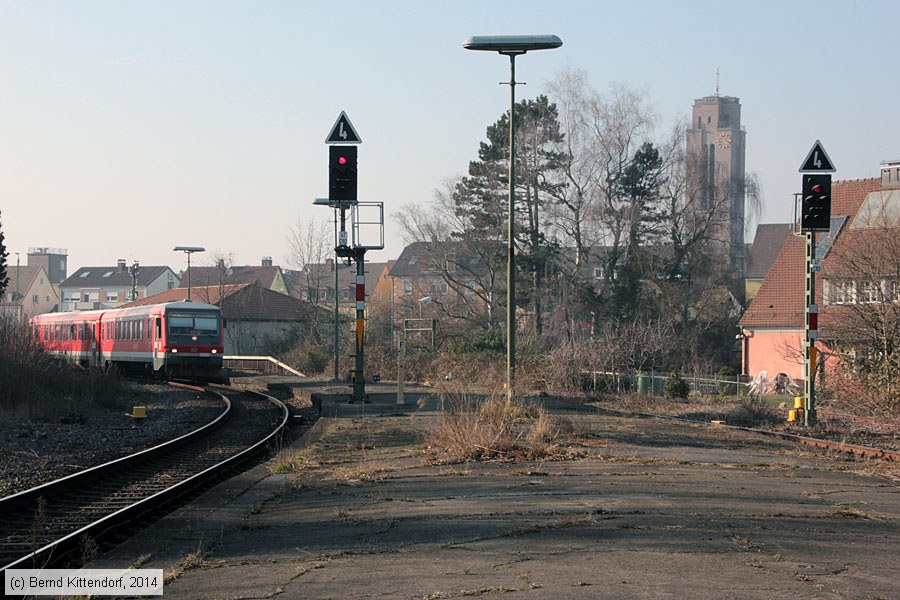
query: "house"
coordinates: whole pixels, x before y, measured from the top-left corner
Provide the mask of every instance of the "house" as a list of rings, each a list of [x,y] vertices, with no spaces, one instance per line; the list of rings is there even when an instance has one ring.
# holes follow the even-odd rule
[[[794,232],[794,225],[790,223],[771,223],[767,224],[758,224],[752,244],[749,245],[745,267],[745,296],[748,303],[753,299],[789,236]]]
[[[130,268],[124,259],[119,259],[117,266],[82,267],[60,284],[60,311],[88,310],[120,307],[130,300],[134,291],[137,298],[143,298],[179,286],[179,278],[168,266],[144,266],[134,263]]]
[[[317,309],[308,303],[271,290],[254,281],[250,283],[201,286],[191,286],[191,300],[220,306],[226,319],[225,340],[225,355],[255,355],[269,352],[272,343],[281,343],[294,337],[298,337],[311,321],[313,312]],[[128,306],[134,306],[187,300],[188,289],[184,287],[172,289],[138,300]]]
[[[900,293],[896,281],[896,264],[892,275],[885,272],[883,278],[860,274],[849,277],[838,268],[842,252],[853,240],[892,223],[895,228],[900,220],[900,162],[882,163],[882,178],[876,178],[833,182],[831,200],[831,228],[829,232],[818,234],[816,255],[821,261],[822,273],[816,278],[815,301],[819,308],[819,330],[823,331],[834,327],[841,318],[841,305],[873,302],[882,290],[894,297],[894,302],[900,302]],[[806,279],[806,236],[789,236],[747,310],[738,323],[742,342],[742,373],[752,377],[765,370],[769,375],[784,373],[796,379],[803,379],[803,345],[805,341]]]
[[[201,287],[242,284],[247,283],[257,283],[263,287],[288,296],[288,290],[281,267],[273,265],[271,257],[263,257],[260,265],[247,265],[243,266],[227,265],[224,259],[219,259],[215,266],[203,267],[193,266],[181,274],[180,280],[184,282],[190,281],[191,287]]]
[[[59,300],[58,293],[54,288],[46,271],[42,266],[29,265],[6,267],[9,280],[6,291],[0,297],[0,315],[16,317],[24,320],[39,314],[57,311]]]
[[[284,271],[284,279],[291,296],[320,307],[333,310],[335,302],[335,261],[327,258],[324,263],[308,265],[304,271]],[[343,314],[355,317],[356,305],[356,266],[337,262],[337,291],[339,311]],[[385,294],[383,281],[387,280],[388,262],[364,262],[365,298],[367,302],[375,302],[390,301],[389,288]]]

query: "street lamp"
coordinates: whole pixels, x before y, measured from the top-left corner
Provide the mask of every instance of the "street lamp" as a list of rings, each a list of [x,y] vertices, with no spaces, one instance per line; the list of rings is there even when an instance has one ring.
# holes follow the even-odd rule
[[[191,283],[190,264],[191,254],[197,252],[204,252],[205,248],[201,247],[185,246],[176,246],[172,251],[181,251],[187,253],[187,272],[188,286],[187,301],[191,301]]]
[[[509,172],[508,193],[508,233],[507,288],[508,292],[507,305],[507,395],[509,400],[514,399],[515,361],[515,243],[514,210],[515,188],[515,135],[514,124],[515,102],[515,57],[532,50],[555,49],[562,45],[561,39],[555,35],[503,35],[499,36],[472,36],[464,41],[463,47],[469,50],[494,51],[510,57],[510,64]]]

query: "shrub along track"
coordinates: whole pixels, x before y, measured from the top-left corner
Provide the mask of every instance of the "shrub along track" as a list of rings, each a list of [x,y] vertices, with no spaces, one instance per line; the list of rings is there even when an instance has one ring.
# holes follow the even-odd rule
[[[264,394],[216,386],[217,390],[207,389],[206,393],[219,395],[223,403],[223,411],[215,420],[181,437],[148,449],[0,499],[0,569],[76,565],[90,557],[101,537],[130,525],[228,472],[251,457],[280,443],[290,413],[284,403]]]

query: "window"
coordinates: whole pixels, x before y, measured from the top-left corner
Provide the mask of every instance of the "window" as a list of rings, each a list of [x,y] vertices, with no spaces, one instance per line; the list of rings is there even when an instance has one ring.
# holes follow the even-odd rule
[[[466,295],[471,295],[475,294],[476,286],[477,284],[475,280],[468,280],[465,284],[466,291],[465,292]]]
[[[346,289],[342,291],[342,300],[346,300],[345,301],[350,299],[350,294],[349,290],[346,290]]]
[[[890,293],[889,297],[892,302],[896,303],[900,303],[900,280],[895,280],[888,282]]]
[[[89,271],[85,271],[79,276],[82,278],[86,278],[92,273]]]
[[[860,282],[859,291],[859,302],[864,303],[872,303],[878,301],[878,285],[871,281]]]
[[[440,292],[443,294],[447,294],[448,290],[448,285],[446,281],[441,281],[440,284]]]
[[[304,300],[308,301],[309,299],[309,294],[308,290],[302,290],[301,293],[301,299]]]
[[[83,295],[83,302],[90,302],[90,294],[87,292],[86,291]]]
[[[39,295],[35,294],[32,298],[32,302],[36,304],[37,303],[39,302]]]
[[[603,267],[594,267],[593,270],[593,278],[596,279],[602,279],[604,276],[604,271]]]
[[[839,299],[839,303],[853,303],[855,296],[855,286],[853,281],[844,281],[840,283],[838,295]]]
[[[118,293],[116,292],[106,292],[106,301],[109,302],[117,302],[119,298]]]
[[[412,293],[412,281],[409,279],[404,279],[403,282],[403,289],[404,293]]]

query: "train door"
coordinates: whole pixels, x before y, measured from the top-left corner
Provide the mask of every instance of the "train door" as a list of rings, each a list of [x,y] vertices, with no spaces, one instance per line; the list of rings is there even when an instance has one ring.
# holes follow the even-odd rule
[[[99,350],[100,342],[99,344],[100,328],[97,322],[92,322],[90,325],[90,350],[89,367],[99,367]]]
[[[151,342],[153,366],[153,371],[159,371],[164,367],[165,361],[165,354],[163,344],[162,320],[159,315],[151,317],[152,326],[150,327],[151,333]]]

